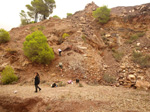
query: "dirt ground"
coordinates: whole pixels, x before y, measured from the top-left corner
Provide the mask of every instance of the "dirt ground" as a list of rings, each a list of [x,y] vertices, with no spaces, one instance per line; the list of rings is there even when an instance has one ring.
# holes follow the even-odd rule
[[[23,85],[16,84],[18,85],[6,85],[0,86],[1,89],[0,94],[0,112],[150,112],[150,91],[140,90],[129,88],[118,87],[108,86],[93,86],[85,84],[81,84],[84,86],[82,87],[78,87],[80,86],[76,84],[66,85],[65,87],[61,87],[51,88],[49,85],[43,84],[39,86],[43,89],[39,93],[34,93],[35,87],[34,89],[34,85],[28,84],[21,86]]]

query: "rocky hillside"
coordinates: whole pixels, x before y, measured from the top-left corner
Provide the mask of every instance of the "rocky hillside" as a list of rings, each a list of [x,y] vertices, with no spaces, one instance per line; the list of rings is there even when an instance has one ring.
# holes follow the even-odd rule
[[[119,81],[119,85],[123,83],[124,85],[128,85],[128,81],[133,83],[136,78],[149,80],[150,76],[150,57],[148,56],[150,51],[150,4],[146,4],[137,6],[129,7],[117,7],[111,9],[111,18],[109,22],[105,25],[101,25],[97,20],[93,18],[92,13],[98,6],[92,2],[86,6],[84,10],[76,12],[76,13],[69,17],[64,19],[60,19],[50,18],[41,22],[20,27],[16,28],[13,28],[10,32],[11,39],[10,42],[0,45],[0,71],[2,71],[6,65],[10,65],[14,68],[16,73],[20,78],[19,82],[28,82],[32,81],[33,77],[33,73],[37,71],[41,74],[41,80],[46,81],[59,81],[63,79],[74,79],[78,78],[87,82],[88,83],[95,84],[99,83],[104,84],[109,84],[113,83],[115,79],[122,76],[122,81]],[[30,62],[24,55],[22,48],[23,48],[23,42],[25,41],[25,37],[29,34],[36,30],[42,30],[46,37],[47,37],[48,43],[53,49],[55,53],[55,58],[53,62],[49,65],[41,65]],[[63,62],[63,71],[61,72],[58,66],[59,62]],[[142,55],[141,58],[133,57],[133,53],[139,53]],[[62,35],[65,33],[71,35],[62,40]],[[63,51],[61,56],[58,55],[58,50],[60,47]],[[130,80],[129,76],[134,77],[132,81]],[[146,55],[148,57],[145,59]],[[131,86],[130,82],[129,85]]]

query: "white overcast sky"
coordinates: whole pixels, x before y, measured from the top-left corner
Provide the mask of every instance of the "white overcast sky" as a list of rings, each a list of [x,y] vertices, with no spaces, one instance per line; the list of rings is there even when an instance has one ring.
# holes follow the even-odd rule
[[[55,0],[56,4],[56,9],[54,11],[52,15],[57,15],[62,18],[66,17],[66,13],[75,13],[76,11],[83,10],[87,3],[91,3],[93,1],[99,6],[107,5],[110,8],[120,6],[130,6],[139,5],[147,3],[150,3],[150,0]],[[19,14],[21,11],[22,10],[26,10],[25,4],[30,4],[32,0],[0,0],[0,28],[4,28],[5,30],[9,30],[14,27],[18,27],[20,24],[20,18]]]

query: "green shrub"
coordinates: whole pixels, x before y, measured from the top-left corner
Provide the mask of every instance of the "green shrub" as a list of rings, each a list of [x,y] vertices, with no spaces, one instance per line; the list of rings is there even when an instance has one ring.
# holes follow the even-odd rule
[[[33,62],[35,62],[43,64],[49,64],[52,59],[53,61],[54,57],[54,53],[52,48],[50,48],[47,42],[47,39],[41,31],[37,31],[35,32],[34,32],[26,37],[26,41],[23,44],[23,48],[25,56],[26,56]]]
[[[127,43],[131,44],[138,39],[140,38],[138,37],[142,37],[146,34],[143,32],[139,32],[141,33],[138,33],[131,35],[128,41],[127,42]]]
[[[81,37],[82,38],[85,43],[86,41],[86,35],[83,34]]]
[[[27,19],[21,18],[21,22],[20,26],[22,26],[34,23],[34,21],[32,21],[29,19]]]
[[[65,38],[71,36],[69,34],[65,33],[61,36],[63,37],[58,37],[58,45],[62,44],[64,42]]]
[[[0,44],[3,43],[8,42],[10,40],[10,36],[8,32],[6,30],[2,29],[0,29]]]
[[[95,12],[94,10],[93,13],[94,18],[98,19],[100,23],[104,24],[108,22],[110,18],[110,9],[107,8],[107,6],[104,6],[97,8]]]
[[[32,24],[33,23],[37,23],[34,21],[29,22]]]
[[[35,21],[31,21],[28,19],[21,19],[21,23],[20,26],[22,26],[30,24],[37,23]]]
[[[39,25],[37,26],[33,26],[29,29],[33,32],[38,31],[38,30],[42,31],[46,28],[43,26]]]
[[[65,38],[71,36],[69,34],[65,33],[62,35],[62,38],[65,39]]]
[[[140,32],[138,33],[137,34],[138,37],[142,37],[146,34],[144,32]]]
[[[83,87],[83,84],[81,83],[79,83],[79,87]]]
[[[131,36],[130,39],[132,41],[137,40],[139,38],[138,35],[135,34]]]
[[[72,16],[72,13],[67,13],[67,17]]]
[[[112,48],[112,52],[116,52],[116,49],[114,48]]]
[[[142,53],[134,51],[133,52],[133,58],[137,59],[141,57],[142,57]]]
[[[9,84],[13,82],[15,82],[19,79],[18,78],[14,73],[14,71],[12,67],[10,66],[6,66],[4,70],[2,72],[2,76],[1,80],[3,84]]]
[[[107,74],[104,74],[103,76],[103,80],[107,83],[111,84],[115,83],[116,79],[115,77]]]
[[[122,52],[120,52],[116,50],[113,48],[112,49],[113,53],[112,54],[116,61],[121,61],[122,57],[123,59],[124,53]]]
[[[62,81],[58,83],[58,87],[62,87],[66,86],[66,83],[63,83]]]
[[[9,48],[7,49],[6,50],[6,51],[8,54],[13,55],[17,53],[17,50]]]
[[[133,51],[132,61],[138,64],[142,67],[150,67],[150,55],[146,55],[145,53],[145,55],[139,52]]]
[[[55,15],[54,14],[53,18],[60,19],[61,19],[59,16]]]

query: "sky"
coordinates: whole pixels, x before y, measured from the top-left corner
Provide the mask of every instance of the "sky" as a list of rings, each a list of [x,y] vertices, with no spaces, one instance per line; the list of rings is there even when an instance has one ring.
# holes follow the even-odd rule
[[[62,18],[65,18],[67,14],[68,13],[72,13],[73,15],[76,11],[83,10],[87,4],[92,2],[93,1],[99,6],[107,5],[109,9],[110,8],[111,8],[119,6],[130,6],[139,5],[147,3],[150,3],[150,0],[55,0],[56,4],[56,8],[54,10],[52,15],[50,16],[57,15]],[[20,24],[20,18],[19,13],[23,10],[27,11],[27,8],[25,6],[26,4],[30,4],[32,0],[0,0],[0,28],[2,28],[8,31],[12,29],[10,28],[18,27]]]

